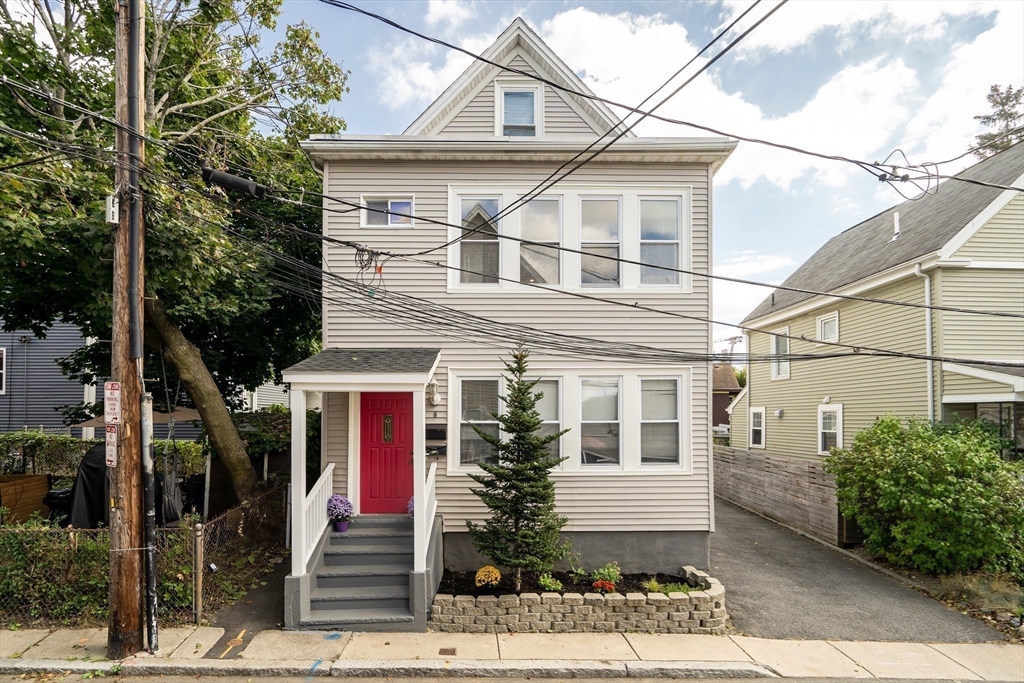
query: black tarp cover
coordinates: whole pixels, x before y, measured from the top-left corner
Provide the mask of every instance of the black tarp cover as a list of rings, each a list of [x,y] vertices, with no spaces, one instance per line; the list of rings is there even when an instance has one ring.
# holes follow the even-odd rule
[[[76,528],[96,528],[108,526],[109,521],[108,514],[109,485],[108,470],[105,460],[105,444],[101,442],[90,448],[83,458],[73,484],[68,518],[67,523]]]

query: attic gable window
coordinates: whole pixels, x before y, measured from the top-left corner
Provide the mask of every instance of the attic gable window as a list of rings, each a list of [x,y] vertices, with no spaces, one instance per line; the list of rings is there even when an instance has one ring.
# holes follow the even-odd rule
[[[542,93],[539,87],[514,83],[505,83],[494,81],[495,120],[495,135],[510,137],[539,137],[543,135],[543,127],[541,119],[542,103]]]

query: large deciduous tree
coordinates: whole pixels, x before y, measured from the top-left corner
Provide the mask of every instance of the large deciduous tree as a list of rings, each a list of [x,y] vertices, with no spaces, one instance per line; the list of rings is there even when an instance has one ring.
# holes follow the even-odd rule
[[[161,377],[169,387],[181,386],[202,416],[212,444],[229,469],[239,498],[251,496],[256,477],[227,409],[245,388],[252,389],[317,349],[320,330],[317,281],[302,281],[305,293],[276,287],[273,278],[282,278],[280,257],[320,266],[319,245],[300,240],[248,210],[253,209],[278,221],[319,233],[320,211],[284,204],[243,207],[229,196],[210,194],[198,176],[200,161],[279,186],[316,188],[320,182],[296,144],[312,132],[339,132],[345,123],[325,108],[346,93],[347,73],[319,48],[317,33],[304,24],[287,26],[277,46],[264,47],[259,36],[275,29],[283,0],[147,0],[144,97],[147,150],[143,179],[146,234],[146,377]],[[104,222],[104,198],[113,191],[113,127],[101,118],[114,116],[113,51],[114,4],[95,0],[67,0],[59,5],[42,0],[0,1],[0,72],[13,83],[0,87],[0,308],[5,329],[29,328],[41,337],[56,321],[76,324],[88,338],[110,340],[112,271],[111,227]],[[66,359],[65,372],[86,382],[109,374],[109,346],[100,341]],[[174,403],[177,396],[157,390],[156,397]]]

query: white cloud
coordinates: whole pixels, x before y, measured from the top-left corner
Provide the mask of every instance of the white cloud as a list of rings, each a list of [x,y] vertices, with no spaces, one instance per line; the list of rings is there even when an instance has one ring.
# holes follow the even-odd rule
[[[835,31],[837,36],[836,49],[842,54],[849,46],[855,31],[867,30],[875,37],[893,38],[903,41],[934,38],[944,34],[952,20],[989,13],[1011,3],[989,2],[966,2],[959,0],[916,2],[896,2],[881,0],[830,0],[826,2],[795,2],[783,7],[768,20],[748,35],[736,49],[739,53],[747,55],[761,51],[771,53],[788,51],[803,45],[824,31]],[[750,2],[743,0],[726,0],[722,24],[714,30],[719,31],[750,6]],[[762,14],[755,11],[737,25],[735,31],[740,32],[751,25]]]
[[[755,250],[744,250],[732,253],[713,268],[713,274],[736,278],[777,284],[792,271],[797,264],[790,256],[760,253]],[[713,311],[715,320],[728,323],[737,323],[741,320],[774,290],[767,287],[737,283],[715,279],[712,284],[714,301]],[[722,332],[715,330],[716,338],[725,334],[730,335],[740,333],[736,329],[722,326]],[[772,276],[769,280],[764,276]]]
[[[451,29],[455,29],[467,20],[476,16],[475,3],[462,0],[429,0],[427,14],[425,18],[427,24],[431,26],[444,25]]]

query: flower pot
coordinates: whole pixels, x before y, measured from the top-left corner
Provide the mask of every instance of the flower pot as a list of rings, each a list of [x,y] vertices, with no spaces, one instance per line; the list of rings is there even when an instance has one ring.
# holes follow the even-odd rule
[[[349,525],[349,521],[333,521],[335,532],[346,532]]]

